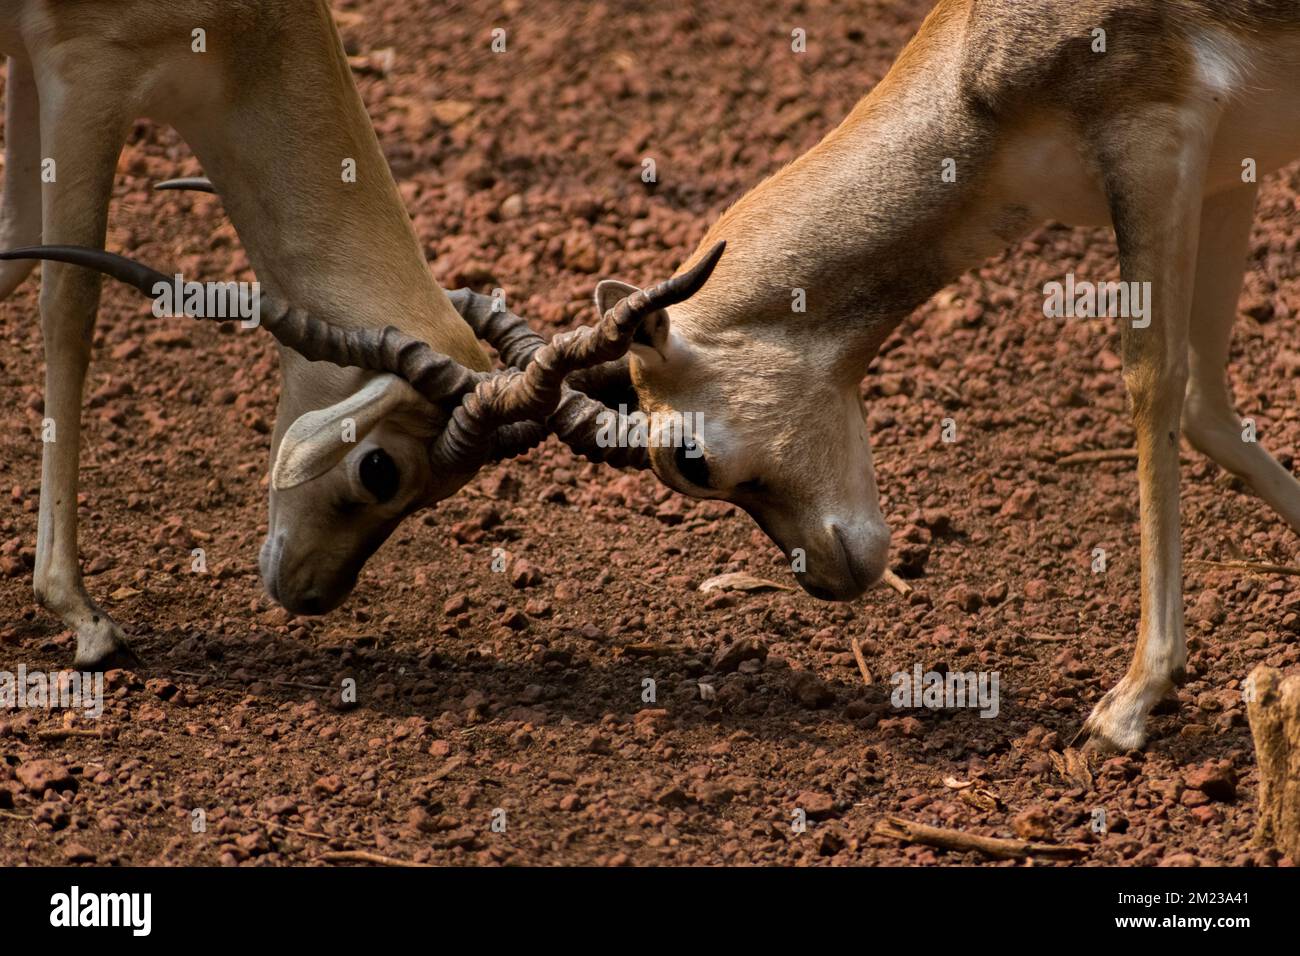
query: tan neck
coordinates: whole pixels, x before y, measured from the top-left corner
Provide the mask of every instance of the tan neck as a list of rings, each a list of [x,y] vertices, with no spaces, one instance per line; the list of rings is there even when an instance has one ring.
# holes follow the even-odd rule
[[[328,8],[323,4],[294,5],[295,15],[276,28],[269,15],[258,17],[246,32],[212,45],[227,87],[215,103],[210,99],[191,115],[173,119],[220,193],[261,281],[284,299],[340,324],[358,327],[393,325],[419,337],[470,367],[487,368],[486,357],[430,273],[353,80]],[[355,161],[355,182],[344,180],[344,160]]]
[[[965,19],[955,15],[960,3],[938,8],[883,81],[818,146],[747,194],[712,228],[699,247],[704,250],[721,238],[729,245],[713,277],[673,324],[704,338],[740,327],[797,327],[801,333],[846,339],[852,351],[873,351],[903,317],[956,276],[1004,246],[1021,227],[975,215],[997,137],[991,120],[966,101],[961,92],[959,51]],[[791,310],[793,289],[805,289],[808,305],[802,314]],[[954,161],[956,182],[944,181],[945,159]]]

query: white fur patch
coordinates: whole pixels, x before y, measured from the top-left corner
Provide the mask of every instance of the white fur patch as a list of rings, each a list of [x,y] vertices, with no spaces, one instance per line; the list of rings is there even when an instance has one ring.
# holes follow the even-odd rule
[[[1230,95],[1241,88],[1245,79],[1247,53],[1240,41],[1225,32],[1217,31],[1195,33],[1191,38],[1191,49],[1197,68],[1198,79],[1208,90],[1225,96]]]

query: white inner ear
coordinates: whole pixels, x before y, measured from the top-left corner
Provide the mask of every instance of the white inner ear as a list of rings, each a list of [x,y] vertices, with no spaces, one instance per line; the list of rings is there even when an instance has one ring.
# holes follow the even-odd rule
[[[667,313],[661,310],[646,317],[643,323],[643,332],[656,346],[647,345],[640,342],[633,342],[629,350],[643,362],[650,364],[663,362],[666,357],[665,346],[669,330],[669,321]],[[640,291],[636,286],[617,280],[604,280],[597,284],[595,292],[595,303],[600,316],[628,296]]]
[[[603,316],[608,310],[616,305],[623,299],[640,290],[635,286],[618,280],[608,279],[598,283],[594,295],[598,316]]]
[[[383,374],[376,377],[349,398],[326,408],[305,413],[293,422],[282,438],[272,471],[272,486],[278,490],[292,488],[325,473],[335,465],[387,415],[402,407],[428,403],[405,381],[391,374]]]

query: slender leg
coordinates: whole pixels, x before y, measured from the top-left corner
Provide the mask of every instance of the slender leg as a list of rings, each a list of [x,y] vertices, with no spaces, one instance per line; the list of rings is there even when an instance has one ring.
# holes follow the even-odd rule
[[[1183,418],[1183,430],[1193,445],[1225,469],[1241,477],[1257,495],[1272,507],[1295,530],[1300,533],[1300,483],[1270,455],[1260,443],[1243,440],[1241,423],[1235,413],[1225,373],[1240,290],[1245,267],[1256,192],[1253,183],[1207,199],[1201,221],[1201,245],[1198,257],[1190,331],[1190,372]]]
[[[1179,500],[1179,429],[1187,374],[1188,326],[1192,299],[1205,164],[1214,126],[1214,115],[1190,106],[1143,110],[1094,131],[1118,242],[1123,281],[1150,283],[1149,314],[1144,327],[1135,327],[1134,320],[1120,319],[1124,377],[1131,401],[1137,444],[1141,534],[1141,619],[1135,655],[1127,673],[1099,702],[1084,726],[1092,750],[1128,750],[1143,746],[1149,709],[1183,676],[1186,658],[1183,618]]]
[[[82,396],[99,298],[100,277],[91,271],[52,262],[43,266],[40,303],[46,362],[44,443],[34,587],[37,600],[77,632],[76,666],[100,667],[129,654],[121,629],[85,592],[79,562],[77,534],[77,500]],[[73,85],[57,80],[55,68],[36,63],[36,74],[40,81],[40,111],[42,152],[54,162],[54,181],[41,185],[45,242],[102,248],[116,160],[124,141],[129,118],[123,115],[121,93],[109,94],[115,83]]]
[[[5,171],[2,197],[0,201],[0,250],[39,243],[41,236],[40,151],[39,106],[36,85],[31,66],[26,60],[11,56],[8,60],[8,74],[6,87],[5,152]],[[0,261],[0,300],[9,295],[34,268],[33,261]]]

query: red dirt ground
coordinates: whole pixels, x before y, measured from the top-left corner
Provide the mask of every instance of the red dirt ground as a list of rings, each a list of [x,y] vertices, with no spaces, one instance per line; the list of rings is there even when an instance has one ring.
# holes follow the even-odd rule
[[[1239,684],[1258,661],[1293,668],[1300,659],[1300,600],[1290,580],[1188,567],[1190,680],[1153,721],[1150,746],[1077,774],[1056,764],[1091,705],[1126,669],[1138,618],[1136,484],[1131,462],[1060,466],[1063,454],[1132,445],[1112,321],[1045,321],[1040,287],[1070,271],[1118,275],[1111,235],[1051,226],[954,284],[903,324],[863,383],[895,563],[916,590],[906,598],[885,587],[844,606],[781,590],[718,597],[696,591],[703,579],[737,569],[792,584],[781,555],[738,510],[676,496],[651,477],[590,467],[555,444],[485,473],[457,497],[406,523],[370,563],[352,600],[325,619],[293,619],[263,596],[254,562],[265,524],[266,463],[279,373],[269,337],[186,324],[159,324],[130,290],[106,284],[84,419],[82,550],[89,588],[131,633],[144,666],[110,673],[104,739],[38,737],[64,724],[60,711],[0,710],[0,864],[301,864],[341,848],[441,864],[951,864],[983,861],[872,834],[888,813],[980,833],[1088,844],[1087,864],[1275,864],[1277,855],[1251,847],[1257,779]],[[669,273],[727,204],[821,138],[882,75],[929,6],[917,0],[855,4],[717,0],[706,17],[667,0],[628,4],[508,0],[500,5],[359,0],[335,5],[350,53],[394,50],[392,72],[356,77],[440,283],[506,288],[512,304],[545,332],[590,320],[593,283],[607,274],[646,284]],[[0,306],[0,402],[7,410],[0,450],[0,669],[67,667],[72,635],[34,604],[30,588],[39,484],[42,357],[35,280]],[[1300,441],[1296,167],[1264,185],[1233,357],[1238,406],[1290,468]],[[154,181],[200,170],[172,131],[139,123],[121,160],[108,246],[201,278],[253,278],[216,198],[149,192]],[[1188,450],[1183,505],[1187,557],[1297,563],[1296,537],[1207,460]],[[893,709],[888,676],[915,665],[1001,673],[1001,715]],[[360,705],[341,710],[335,689],[343,676],[357,679]],[[849,646],[859,639],[875,683],[864,687]],[[509,30],[508,55],[488,51],[492,26]],[[657,158],[658,185],[640,183],[640,159]],[[189,572],[192,547],[206,548],[210,574]],[[791,54],[790,29],[808,30],[808,53]],[[1093,548],[1108,550],[1107,573],[1091,573]],[[957,420],[959,441],[939,441],[945,417]],[[510,552],[509,572],[491,570],[495,548]],[[811,817],[806,833],[791,832],[796,806]],[[1093,810],[1105,809],[1109,832],[1092,833]],[[193,809],[205,810],[207,832],[190,832]],[[643,679],[657,681],[657,702],[642,702]]]

